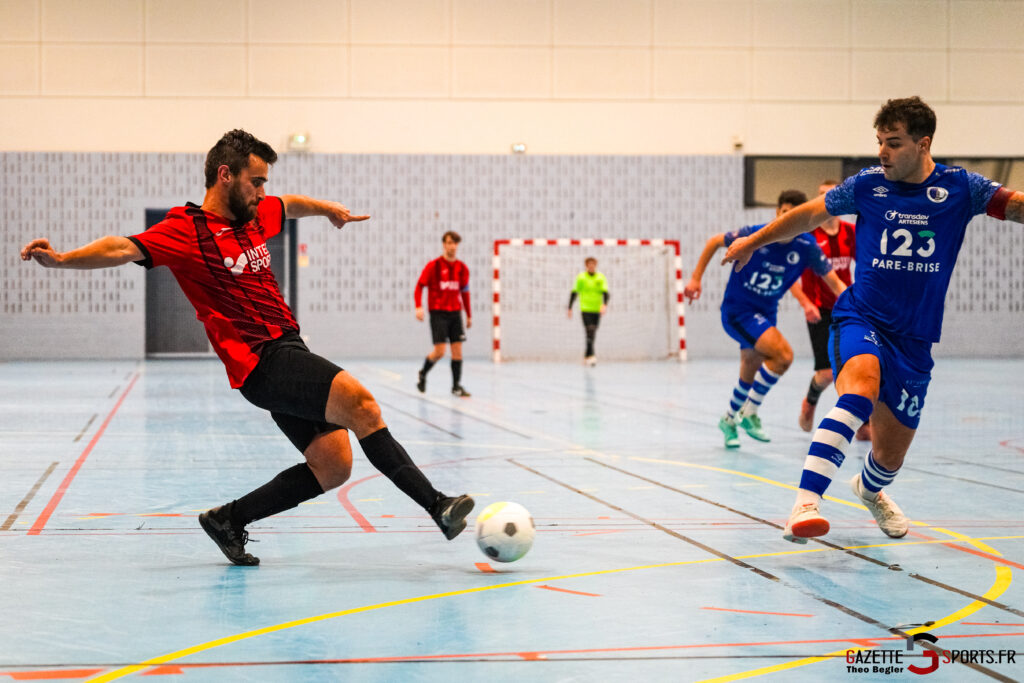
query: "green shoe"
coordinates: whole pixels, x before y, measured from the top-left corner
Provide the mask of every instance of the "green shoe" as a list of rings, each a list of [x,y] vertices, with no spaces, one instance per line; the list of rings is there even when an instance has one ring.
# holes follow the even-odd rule
[[[762,442],[770,442],[770,438],[762,428],[759,416],[755,414],[742,415],[739,424],[747,433],[750,437]]]
[[[725,436],[725,447],[730,449],[740,447],[735,420],[723,415],[718,424],[719,428]]]

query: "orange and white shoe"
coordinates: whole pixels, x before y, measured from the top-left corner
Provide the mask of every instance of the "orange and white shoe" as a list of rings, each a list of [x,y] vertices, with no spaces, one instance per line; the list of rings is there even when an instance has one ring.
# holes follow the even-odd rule
[[[828,533],[830,526],[828,521],[820,515],[818,503],[807,503],[794,508],[783,532],[783,538],[793,543],[806,544],[808,538],[823,536]]]
[[[888,536],[892,538],[902,538],[909,532],[909,521],[897,504],[884,491],[880,491],[873,497],[864,489],[861,475],[857,474],[850,482],[851,489],[856,496],[873,515],[880,529]]]

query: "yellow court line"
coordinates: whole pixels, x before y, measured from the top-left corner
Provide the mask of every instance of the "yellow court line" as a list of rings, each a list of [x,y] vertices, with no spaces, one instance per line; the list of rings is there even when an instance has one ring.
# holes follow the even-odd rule
[[[726,560],[716,557],[702,559],[596,571],[518,581],[421,596],[338,611],[286,622],[225,637],[159,656],[88,679],[88,683],[102,683],[119,679],[151,667],[251,638],[352,614],[426,601],[530,584],[643,570],[722,562]],[[810,548],[737,556],[737,559],[751,559],[844,550],[823,546],[819,548]],[[944,540],[923,541],[879,544],[849,547],[858,548],[938,544],[951,542]],[[1009,536],[978,539],[965,539],[961,542],[987,540],[1019,539],[1023,536]],[[1006,590],[1005,586],[995,593],[998,582],[985,595],[992,600]],[[956,613],[958,620],[967,614]],[[936,624],[946,624],[949,617]],[[973,604],[984,606],[980,601]]]
[[[798,487],[790,484],[786,484],[781,482],[745,472],[712,466],[680,461],[634,456],[630,456],[630,460],[663,464],[702,469],[730,474],[750,479],[773,486],[787,489],[798,492]],[[866,511],[864,506],[830,496],[823,496],[824,499]]]
[[[844,649],[822,656],[813,657],[786,663],[706,680],[700,683],[724,683],[795,668],[831,659],[848,651]],[[630,460],[634,460],[702,469],[736,475],[774,486],[797,491],[798,487],[744,472],[700,464],[669,460],[631,456]],[[974,601],[962,609],[928,626],[906,631],[910,635],[927,629],[933,630],[958,621],[986,606],[986,602]],[[990,600],[1001,595],[1007,590],[1012,581],[1012,571],[1007,566],[996,564],[996,581],[984,596]],[[928,527],[934,531],[947,534],[958,540],[1000,557],[1001,553],[977,539],[972,539],[964,534],[912,520],[913,525]],[[868,510],[865,506],[829,496],[822,496],[827,500],[863,510]],[[900,542],[868,546],[854,546],[858,548],[880,547],[891,545],[911,545],[919,542]],[[947,543],[950,541],[926,541],[925,543]],[[849,648],[857,650],[870,648]]]
[[[844,656],[847,652],[871,649],[863,647],[852,647],[834,651],[825,655],[812,657],[781,664],[700,681],[699,683],[725,683],[795,668],[824,661],[832,660],[840,656]],[[975,601],[965,607],[930,625],[904,631],[911,635],[927,630],[931,631],[956,622],[989,605],[982,601]],[[1010,569],[1002,565],[996,565],[997,580],[984,596],[992,601],[1007,590],[1012,580],[1012,573]]]

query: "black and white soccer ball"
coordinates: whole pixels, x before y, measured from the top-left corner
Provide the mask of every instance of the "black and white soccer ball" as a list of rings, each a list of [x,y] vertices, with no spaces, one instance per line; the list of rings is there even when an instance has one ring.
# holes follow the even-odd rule
[[[496,502],[485,508],[477,518],[475,527],[478,546],[490,559],[500,562],[513,562],[523,557],[531,549],[535,534],[535,526],[529,512],[521,505],[511,502]]]

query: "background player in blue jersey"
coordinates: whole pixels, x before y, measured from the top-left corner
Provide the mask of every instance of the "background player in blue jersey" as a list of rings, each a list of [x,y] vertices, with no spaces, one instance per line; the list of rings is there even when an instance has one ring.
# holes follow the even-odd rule
[[[873,443],[860,473],[851,480],[851,487],[887,535],[898,539],[907,533],[908,521],[898,506],[881,490],[896,477],[919,425],[933,364],[930,345],[939,340],[945,296],[967,226],[974,215],[985,214],[1024,223],[1024,193],[1009,190],[977,174],[935,163],[929,152],[936,125],[935,112],[917,97],[887,101],[874,119],[880,165],[863,170],[834,189],[781,217],[759,232],[731,244],[724,258],[742,268],[761,246],[798,234],[832,216],[857,213],[856,279],[834,306],[830,345],[839,401],[819,424],[807,455],[795,506],[783,534],[785,539],[800,543],[828,532],[829,524],[819,513],[821,498],[842,463],[854,431],[871,416]]]
[[[762,427],[757,411],[767,393],[792,363],[793,353],[789,343],[776,327],[778,301],[809,266],[838,294],[845,287],[832,270],[831,265],[813,238],[808,235],[797,235],[783,243],[773,244],[761,249],[747,267],[732,273],[726,287],[721,308],[721,320],[726,333],[740,344],[740,374],[727,410],[719,422],[719,429],[724,433],[726,448],[737,448],[739,444],[737,424],[756,440],[766,442],[770,440]],[[709,260],[719,248],[732,244],[734,240],[756,233],[764,225],[755,225],[712,236],[707,242],[683,295],[691,302],[699,298],[702,290],[701,279]],[[775,215],[780,216],[806,201],[806,195],[796,190],[787,190],[780,194]]]

